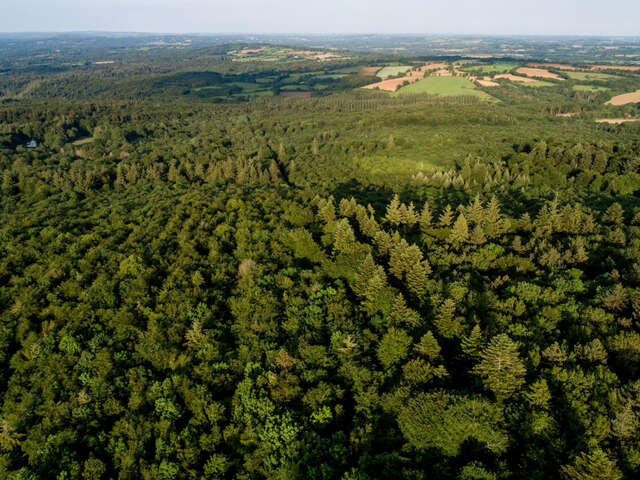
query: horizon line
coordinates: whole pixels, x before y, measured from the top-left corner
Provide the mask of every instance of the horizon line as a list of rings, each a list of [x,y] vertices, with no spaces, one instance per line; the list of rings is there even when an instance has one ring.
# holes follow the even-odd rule
[[[604,33],[600,34],[584,33],[533,33],[523,34],[501,33],[466,33],[444,32],[387,32],[383,33],[377,32],[260,32],[243,32],[239,31],[219,32],[176,32],[121,30],[22,30],[20,31],[0,31],[0,35],[52,34],[123,34],[146,35],[192,35],[199,36],[222,35],[245,35],[268,36],[298,36],[302,35],[313,36],[440,36],[445,35],[449,36],[504,37],[524,38],[529,37],[564,37],[571,38],[576,37],[599,38],[640,38],[640,33],[634,34],[614,34]]]

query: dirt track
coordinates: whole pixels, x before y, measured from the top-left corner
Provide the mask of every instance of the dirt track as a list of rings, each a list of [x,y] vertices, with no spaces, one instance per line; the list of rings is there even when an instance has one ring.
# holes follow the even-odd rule
[[[640,121],[640,119],[617,118],[603,119],[605,118],[603,118],[596,119],[596,122],[599,123],[620,124],[628,122],[636,122]]]

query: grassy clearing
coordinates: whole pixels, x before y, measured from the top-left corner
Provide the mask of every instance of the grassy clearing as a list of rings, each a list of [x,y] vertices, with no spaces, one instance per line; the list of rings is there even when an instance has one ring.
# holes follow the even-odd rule
[[[472,82],[462,77],[428,77],[412,84],[402,87],[395,94],[397,95],[426,93],[426,94],[450,96],[475,96],[488,101],[497,101],[492,97],[483,91],[477,90]]]
[[[383,68],[377,72],[376,76],[384,80],[390,77],[394,77],[404,73],[411,69],[413,67],[406,65],[401,66],[387,66]]]
[[[571,88],[576,91],[591,92],[608,91],[609,89],[610,88],[600,86],[590,85],[575,85]]]
[[[72,145],[76,146],[80,146],[88,144],[93,142],[94,141],[94,137],[85,137],[72,142]]]
[[[480,65],[469,64],[461,68],[463,70],[470,73],[481,74],[487,74],[485,75],[494,74],[505,73],[510,71],[518,67],[518,64],[509,62],[497,62],[492,64]]]
[[[590,80],[597,81],[602,81],[619,79],[622,77],[613,75],[607,74],[588,72],[564,72],[570,79],[582,81],[586,81]]]

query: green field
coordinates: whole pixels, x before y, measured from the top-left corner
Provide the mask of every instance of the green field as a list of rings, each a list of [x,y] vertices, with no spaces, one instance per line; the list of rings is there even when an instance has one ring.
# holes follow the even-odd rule
[[[472,82],[462,77],[427,77],[427,78],[401,88],[396,93],[396,95],[425,93],[427,94],[451,96],[475,96],[485,100],[495,101],[495,99],[483,91],[477,90]]]
[[[592,80],[595,81],[601,81],[621,79],[623,77],[607,74],[588,72],[571,72],[564,72],[570,79],[582,81]]]
[[[585,91],[592,92],[605,91],[609,90],[609,88],[600,86],[590,85],[574,85],[573,88],[576,91]]]
[[[497,63],[481,65],[468,64],[462,67],[461,69],[467,72],[479,74],[494,74],[505,73],[510,71],[518,67],[518,64],[509,62],[497,62]]]
[[[406,65],[401,66],[387,66],[381,69],[376,75],[378,77],[384,80],[390,77],[394,77],[404,73],[411,69],[413,67]]]

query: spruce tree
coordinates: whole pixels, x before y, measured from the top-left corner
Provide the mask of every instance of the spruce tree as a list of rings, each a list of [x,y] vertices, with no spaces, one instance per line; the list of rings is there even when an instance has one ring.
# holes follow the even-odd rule
[[[493,392],[498,402],[503,402],[517,392],[524,382],[524,376],[526,372],[525,366],[520,358],[517,345],[510,337],[505,334],[501,334],[492,338],[488,346],[484,349],[480,355],[481,361],[473,368],[473,373],[481,377],[483,381],[484,387]]]
[[[460,213],[454,224],[450,234],[448,238],[449,242],[456,244],[461,244],[466,242],[469,238],[469,233],[468,224],[465,217],[463,213]]]

